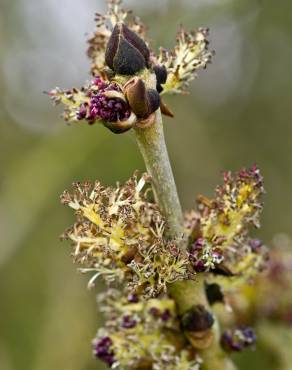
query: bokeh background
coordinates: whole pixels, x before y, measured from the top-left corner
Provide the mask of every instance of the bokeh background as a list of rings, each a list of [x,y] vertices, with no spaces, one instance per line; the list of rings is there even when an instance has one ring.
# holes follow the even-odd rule
[[[104,0],[0,0],[0,169],[0,370],[86,370],[103,369],[102,365],[91,358],[90,342],[102,318],[98,314],[95,299],[96,291],[86,290],[86,278],[77,273],[71,261],[69,244],[59,242],[58,236],[73,222],[73,213],[59,204],[59,194],[75,180],[98,179],[107,184],[125,180],[137,169],[144,169],[132,132],[117,137],[98,125],[91,127],[80,124],[67,127],[59,116],[60,110],[53,108],[48,98],[42,92],[56,86],[66,87],[79,86],[88,78],[89,62],[86,57],[86,34],[93,32],[95,11],[105,11]],[[261,230],[256,234],[269,242],[277,232],[292,234],[292,167],[291,163],[292,107],[291,95],[292,81],[291,65],[292,57],[292,2],[283,0],[277,5],[274,0],[175,0],[142,1],[125,1],[150,27],[149,34],[153,41],[153,47],[173,45],[176,31],[181,23],[188,27],[209,26],[211,30],[211,47],[217,51],[212,65],[202,72],[191,88],[191,95],[186,97],[170,97],[166,100],[175,112],[175,120],[165,119],[165,129],[169,150],[184,208],[193,208],[198,192],[211,196],[225,169],[235,170],[255,163],[259,165],[265,178],[266,196]],[[241,369],[278,369],[263,350],[236,357]]]

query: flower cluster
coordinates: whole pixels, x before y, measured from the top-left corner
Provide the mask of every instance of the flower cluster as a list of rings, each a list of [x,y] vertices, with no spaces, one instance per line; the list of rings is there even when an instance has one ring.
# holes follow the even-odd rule
[[[107,319],[107,324],[105,328],[99,330],[96,338],[93,342],[93,352],[95,356],[114,368],[124,369],[129,368],[144,368],[172,370],[176,369],[189,370],[198,370],[200,361],[199,358],[183,336],[180,330],[180,326],[176,311],[175,302],[167,297],[145,300],[141,297],[131,295],[127,296],[116,290],[111,289],[106,293],[100,295],[99,300],[100,306]]]
[[[185,228],[189,238],[189,250],[184,252],[180,249],[178,240],[169,240],[164,234],[165,222],[156,204],[151,201],[150,177],[145,174],[139,179],[135,174],[126,184],[113,187],[105,187],[98,183],[75,183],[71,192],[66,191],[61,195],[62,202],[76,211],[77,222],[65,232],[64,237],[72,241],[74,260],[82,266],[81,271],[94,273],[89,283],[91,287],[98,276],[103,276],[108,283],[117,282],[123,289],[123,294],[111,289],[101,298],[102,310],[106,316],[106,327],[100,330],[94,344],[94,355],[114,368],[118,367],[122,369],[128,366],[137,368],[151,364],[153,369],[200,368],[195,355],[196,348],[204,348],[213,341],[212,327],[214,323],[213,315],[202,305],[195,306],[180,316],[176,313],[175,302],[167,294],[167,286],[178,281],[196,279],[196,274],[211,272],[217,284],[209,278],[206,288],[206,294],[211,304],[225,301],[226,286],[222,291],[220,276],[224,275],[231,280],[239,276],[243,282],[250,278],[263,264],[262,243],[256,239],[250,239],[247,234],[249,224],[258,225],[258,217],[261,206],[259,199],[263,192],[262,179],[257,167],[248,170],[244,170],[235,175],[229,173],[224,176],[224,184],[217,188],[217,198],[213,201],[200,197],[199,204],[199,212],[192,211],[186,215]],[[253,343],[247,332],[238,330],[224,332],[221,343],[225,349],[229,346],[229,350],[243,349]]]
[[[154,296],[165,290],[168,283],[183,279],[189,276],[187,255],[178,249],[172,242],[163,239],[164,227],[164,221],[156,205],[147,199],[150,188],[146,186],[147,180],[147,175],[142,176],[139,180],[135,174],[125,185],[114,188],[110,187],[106,188],[97,182],[93,185],[86,183],[82,184],[78,183],[74,184],[74,189],[72,193],[64,192],[61,198],[63,203],[67,204],[77,212],[77,222],[65,233],[64,237],[70,239],[73,243],[73,252],[74,260],[84,266],[82,271],[91,271],[96,272],[90,282],[90,286],[97,277],[101,275],[109,282],[115,281],[122,282],[126,281],[132,290],[143,291],[146,295]]]
[[[202,196],[198,197],[199,213],[191,212],[186,215],[186,225],[190,238],[190,248],[189,246],[190,259],[194,267],[197,272],[207,271],[226,276],[244,277],[246,279],[252,278],[256,273],[262,269],[265,263],[266,251],[260,240],[252,239],[248,236],[249,226],[259,227],[259,215],[262,209],[261,197],[264,192],[262,177],[257,167],[253,166],[250,170],[242,170],[237,174],[234,175],[229,172],[224,174],[224,183],[216,189],[216,198],[212,200]]]
[[[195,32],[188,32],[182,29],[178,35],[178,43],[173,52],[162,49],[157,57],[150,49],[146,37],[146,28],[139,18],[131,16],[131,12],[122,9],[120,0],[108,0],[108,11],[106,15],[96,14],[96,29],[94,35],[89,39],[88,55],[91,60],[91,72],[93,76],[93,80],[80,89],[63,90],[59,88],[53,89],[48,93],[55,103],[62,103],[65,107],[64,117],[66,121],[78,121],[85,120],[91,124],[98,122],[102,123],[114,133],[123,133],[134,127],[147,127],[155,122],[156,111],[160,108],[162,113],[172,117],[173,113],[161,100],[160,95],[168,93],[180,93],[184,92],[190,81],[194,79],[199,68],[204,67],[211,61],[212,53],[208,51],[207,30],[202,28]]]
[[[170,93],[185,93],[190,83],[197,75],[197,70],[200,68],[206,68],[207,64],[211,62],[212,57],[214,53],[208,50],[208,39],[207,39],[209,31],[207,28],[200,28],[196,31],[188,32],[184,29],[182,27],[177,36],[177,45],[173,51],[169,51],[165,49],[161,48],[159,57],[158,58],[158,63],[166,67],[167,74],[167,78],[162,86],[163,94]]]

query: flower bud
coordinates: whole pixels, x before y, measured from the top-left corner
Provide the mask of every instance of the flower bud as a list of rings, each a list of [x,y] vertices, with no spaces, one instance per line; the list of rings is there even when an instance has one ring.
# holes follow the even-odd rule
[[[160,97],[157,91],[153,89],[149,89],[148,91],[147,89],[147,96],[148,106],[150,114],[156,111],[160,106]]]
[[[115,26],[107,45],[105,56],[106,63],[115,73],[123,75],[133,75],[145,68],[148,67],[150,52],[144,41],[134,32],[130,30],[127,26],[122,23],[119,23]]]
[[[212,343],[214,338],[214,334],[212,328],[214,321],[213,315],[208,311],[207,311],[203,305],[196,305],[190,309],[182,316],[181,323],[184,330],[186,336],[193,347],[199,349],[205,349],[209,347]]]
[[[196,305],[186,312],[182,317],[181,322],[184,330],[191,332],[200,332],[205,331],[209,329],[213,326],[214,322],[214,319],[211,313],[207,311],[203,305]]]
[[[212,345],[214,338],[214,333],[211,329],[200,332],[199,331],[195,332],[187,332],[186,335],[187,338],[193,347],[197,349],[202,349],[200,350],[206,349]]]
[[[147,90],[143,80],[137,77],[132,78],[124,87],[124,92],[132,111],[135,113],[138,118],[146,118],[148,117],[159,108],[160,104],[160,97],[157,91],[153,89],[149,89]]]
[[[104,126],[108,128],[111,131],[116,134],[121,134],[126,132],[131,129],[134,125],[136,123],[137,119],[136,115],[132,112],[129,117],[128,119],[123,120],[119,120],[115,122],[105,121],[103,121]]]
[[[111,338],[106,336],[99,339],[93,341],[93,351],[94,355],[102,361],[106,363],[107,365],[111,366],[115,363],[114,353],[112,349],[113,343],[111,339]]]
[[[167,70],[165,66],[163,65],[155,65],[153,68],[153,70],[156,76],[157,83],[156,87],[158,92],[161,93],[163,90],[162,84],[166,83],[167,79]]]
[[[214,283],[210,284],[207,284],[206,287],[206,294],[210,305],[212,305],[218,302],[223,302],[224,300],[224,296],[220,286],[218,284]]]

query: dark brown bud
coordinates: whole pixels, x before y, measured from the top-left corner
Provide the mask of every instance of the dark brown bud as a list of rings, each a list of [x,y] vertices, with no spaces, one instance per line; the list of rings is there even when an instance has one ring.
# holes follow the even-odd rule
[[[108,128],[111,131],[116,134],[121,134],[126,132],[131,129],[134,125],[136,123],[137,119],[136,115],[133,112],[127,120],[113,122],[107,121],[103,121],[104,126]]]
[[[223,302],[224,300],[224,296],[222,292],[221,288],[218,284],[214,283],[212,284],[207,284],[206,287],[206,294],[210,305],[212,305],[218,302]]]
[[[214,323],[214,319],[212,314],[206,310],[204,306],[202,305],[197,305],[193,307],[183,315],[181,321],[183,329],[189,332],[203,332],[208,330],[212,327]]]
[[[224,263],[222,263],[218,265],[213,269],[212,268],[212,273],[223,276],[230,277],[234,276],[234,274],[230,269],[228,266],[224,265]]]
[[[127,99],[132,111],[136,114],[137,117],[143,119],[148,117],[159,108],[160,104],[160,97],[157,91],[153,89],[149,89],[147,90],[143,80],[137,77],[132,78],[124,87],[124,93]]]
[[[150,90],[147,90],[147,97],[149,108],[150,114],[156,111],[160,106],[160,98],[159,94],[156,90],[152,89],[148,89]]]
[[[153,68],[153,70],[155,73],[157,81],[157,83],[156,87],[158,92],[161,93],[163,90],[162,84],[166,83],[167,79],[167,70],[165,66],[163,65],[155,65]]]
[[[145,42],[134,32],[130,30],[127,26],[122,23],[117,23],[108,42],[105,57],[106,63],[115,73],[123,75],[133,75],[145,68],[148,67],[150,52]]]
[[[187,332],[186,335],[192,346],[197,349],[207,349],[212,343],[214,339],[214,332],[210,329],[202,332]]]
[[[145,129],[146,128],[150,127],[154,124],[156,120],[156,116],[155,112],[148,117],[144,119],[140,119],[136,124],[136,127]]]

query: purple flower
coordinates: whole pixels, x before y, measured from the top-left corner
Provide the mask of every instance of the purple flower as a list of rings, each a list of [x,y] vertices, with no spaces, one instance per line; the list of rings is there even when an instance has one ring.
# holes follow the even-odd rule
[[[149,310],[149,312],[153,317],[157,319],[161,319],[163,322],[167,322],[171,317],[171,311],[169,309],[165,309],[164,311],[159,310],[157,307],[151,307]]]
[[[160,311],[159,309],[155,307],[151,307],[149,310],[149,312],[152,316],[156,318],[160,317],[161,312]]]
[[[129,294],[127,298],[128,302],[133,303],[138,303],[139,301],[139,296],[136,294]]]
[[[194,244],[193,247],[194,250],[202,250],[204,246],[205,241],[204,238],[198,238]]]
[[[194,270],[197,272],[203,272],[207,269],[203,260],[202,259],[202,255],[204,251],[205,238],[198,238],[194,244],[190,247],[189,254],[189,258],[190,260],[193,264]]]
[[[114,354],[112,347],[113,343],[110,337],[103,337],[98,340],[94,341],[93,346],[93,351],[95,356],[110,366],[112,366],[115,361]]]
[[[83,104],[80,109],[78,113],[77,114],[77,119],[80,120],[85,119],[87,115],[87,105],[85,104]]]
[[[125,316],[124,316],[122,320],[122,327],[126,329],[130,329],[134,328],[137,324],[137,321],[134,319],[129,315]]]
[[[100,77],[96,77],[92,84],[93,88],[87,93],[90,98],[90,102],[81,106],[77,115],[78,120],[86,119],[90,123],[94,123],[96,119],[101,119],[108,122],[113,122],[122,121],[128,119],[131,113],[130,107],[126,100],[121,97],[115,96],[117,95],[113,93],[122,93],[121,87],[114,83],[110,83],[103,81]],[[97,91],[94,87],[98,87]]]
[[[230,352],[234,351],[237,352],[241,351],[246,348],[250,347],[254,345],[256,341],[256,337],[255,333],[253,329],[249,327],[245,327],[241,328],[238,328],[234,330],[226,330],[222,335],[221,340],[221,344],[225,351]]]
[[[97,86],[100,90],[104,90],[108,85],[101,77],[97,76],[93,81],[93,85]]]
[[[167,321],[171,318],[171,313],[169,309],[165,309],[161,315],[161,317],[160,315],[162,321],[166,322]]]
[[[194,264],[194,268],[196,272],[202,272],[206,271],[206,267],[203,261],[199,260],[197,261],[195,261]]]
[[[263,242],[261,240],[257,239],[251,239],[249,242],[249,246],[250,246],[253,252],[258,253],[260,249],[263,245]]]

